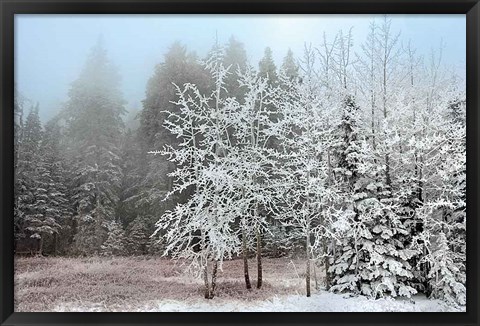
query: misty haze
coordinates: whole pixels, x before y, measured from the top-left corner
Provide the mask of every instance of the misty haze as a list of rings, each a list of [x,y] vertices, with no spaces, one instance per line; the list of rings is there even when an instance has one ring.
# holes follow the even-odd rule
[[[15,311],[466,311],[466,168],[465,15],[15,15],[15,193],[14,218],[15,250]]]

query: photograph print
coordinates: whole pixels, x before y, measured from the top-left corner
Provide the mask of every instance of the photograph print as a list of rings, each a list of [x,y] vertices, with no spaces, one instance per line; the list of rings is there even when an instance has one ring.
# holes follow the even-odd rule
[[[453,14],[431,15],[176,15],[105,15],[15,14],[14,187],[14,312],[466,312],[466,16]]]

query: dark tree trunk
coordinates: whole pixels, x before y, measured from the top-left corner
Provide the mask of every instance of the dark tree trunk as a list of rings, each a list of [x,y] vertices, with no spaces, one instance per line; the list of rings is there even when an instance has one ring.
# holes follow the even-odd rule
[[[257,281],[257,288],[260,289],[262,285],[262,273],[263,275],[262,267],[261,248],[261,238],[259,229],[257,228],[256,232],[257,248],[257,270],[258,274]]]
[[[389,188],[390,191],[391,182],[390,167],[390,163],[389,154],[387,154],[385,155],[386,171],[385,169],[386,184]]]
[[[208,298],[212,299],[215,295],[216,283],[217,274],[218,270],[218,261],[215,260],[214,262],[212,274],[212,280],[211,284],[212,284],[211,288],[210,297]]]
[[[309,297],[311,296],[310,276],[310,261],[308,257],[307,256],[306,271],[306,296]]]
[[[205,288],[205,298],[208,299],[210,298],[210,286],[208,278],[208,261],[206,261],[206,263],[204,267],[203,275]]]
[[[248,261],[248,253],[246,237],[246,233],[244,228],[242,228],[242,251],[244,266],[244,274],[246,287],[247,289],[251,289],[251,285],[249,276]]]
[[[307,214],[305,217],[306,217],[306,239],[305,243],[306,263],[306,297],[310,297],[311,293],[310,278],[310,227],[311,220],[310,215]],[[308,192],[306,196],[308,202]],[[308,178],[309,180],[310,178],[310,174]]]
[[[329,290],[331,285],[330,275],[329,271],[330,265],[330,261],[329,256],[326,256],[325,259],[325,280],[326,290]]]

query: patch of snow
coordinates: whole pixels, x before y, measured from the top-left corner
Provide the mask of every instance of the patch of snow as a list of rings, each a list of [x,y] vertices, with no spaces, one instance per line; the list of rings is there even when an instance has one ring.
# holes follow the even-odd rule
[[[276,296],[264,301],[244,302],[237,300],[225,300],[217,297],[211,300],[201,299],[194,299],[186,301],[166,300],[159,300],[146,302],[141,306],[107,306],[101,303],[75,302],[61,304],[55,307],[54,311],[61,312],[80,312],[122,311],[143,312],[464,312],[466,307],[453,307],[440,300],[431,300],[422,295],[417,295],[409,299],[402,299],[384,298],[375,300],[362,296],[355,296],[347,294],[336,294],[328,292],[319,292],[314,294],[309,298],[303,295]]]

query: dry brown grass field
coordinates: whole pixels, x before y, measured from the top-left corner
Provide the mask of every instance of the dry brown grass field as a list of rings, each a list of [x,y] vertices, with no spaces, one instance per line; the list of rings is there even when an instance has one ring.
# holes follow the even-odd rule
[[[16,257],[15,262],[15,312],[53,311],[65,303],[81,306],[85,302],[101,306],[102,310],[116,311],[131,310],[157,300],[195,301],[203,297],[203,281],[193,277],[187,273],[183,272],[184,268],[180,262],[158,257],[102,257],[80,258],[40,257]],[[243,261],[239,259],[224,262],[223,271],[219,271],[216,300],[231,299],[248,302],[265,300],[279,295],[304,294],[304,262],[300,260],[293,260],[286,258],[270,259],[264,258],[263,263],[263,286],[261,290],[256,290],[256,265],[254,260],[249,261],[252,290],[246,290],[243,277]],[[315,280],[311,284],[315,288]],[[320,283],[322,277],[318,275]]]

